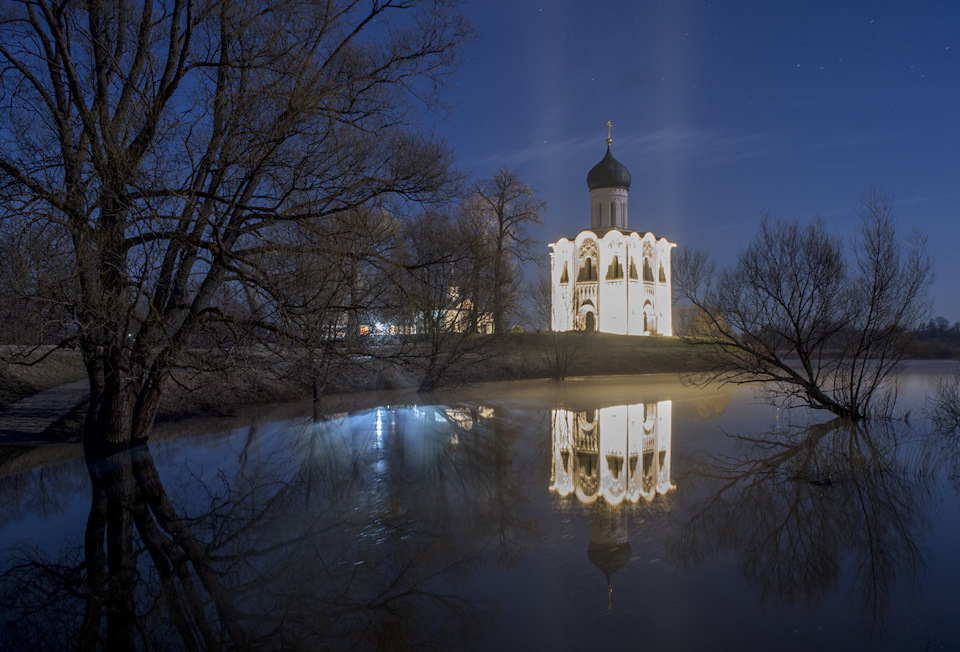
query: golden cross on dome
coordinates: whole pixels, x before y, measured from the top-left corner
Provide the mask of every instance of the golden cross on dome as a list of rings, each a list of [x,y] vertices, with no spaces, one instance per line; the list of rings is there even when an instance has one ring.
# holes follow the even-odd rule
[[[609,120],[605,123],[608,128],[608,133],[606,142],[608,145],[612,144],[611,131],[612,124]]]

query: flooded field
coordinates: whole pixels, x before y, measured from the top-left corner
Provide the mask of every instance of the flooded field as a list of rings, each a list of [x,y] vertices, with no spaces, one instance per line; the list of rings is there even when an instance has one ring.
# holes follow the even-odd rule
[[[599,646],[674,650],[825,649],[960,649],[960,447],[957,434],[934,433],[924,414],[929,387],[951,366],[916,362],[902,375],[900,419],[855,427],[797,410],[785,411],[761,402],[747,389],[683,387],[673,376],[617,377],[485,385],[444,397],[442,404],[391,404],[349,413],[321,413],[169,440],[89,465],[77,457],[0,478],[0,593],[3,649],[36,649],[96,645],[147,648],[379,649],[586,649]]]

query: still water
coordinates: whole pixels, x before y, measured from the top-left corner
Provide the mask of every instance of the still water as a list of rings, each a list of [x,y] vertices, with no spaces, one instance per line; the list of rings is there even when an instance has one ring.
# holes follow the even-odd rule
[[[758,401],[749,389],[684,387],[671,375],[485,385],[442,397],[442,403],[390,404],[358,411],[299,415],[196,436],[176,431],[145,449],[88,465],[77,450],[56,463],[36,455],[35,468],[0,478],[0,648],[61,649],[72,647],[323,649],[643,649],[658,650],[843,649],[960,650],[960,447],[956,434],[933,434],[922,413],[929,387],[948,365],[916,362],[901,377],[901,419],[867,428],[851,428],[799,411],[783,411]]]

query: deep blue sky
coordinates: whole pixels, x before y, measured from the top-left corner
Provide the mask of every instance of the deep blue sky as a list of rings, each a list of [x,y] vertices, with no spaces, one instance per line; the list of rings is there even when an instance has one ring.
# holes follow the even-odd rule
[[[901,226],[925,231],[935,260],[934,313],[960,321],[960,161],[960,1],[758,2],[673,0],[659,1],[467,0],[466,10],[479,33],[465,48],[464,61],[448,97],[455,104],[450,116],[436,126],[456,153],[459,165],[475,178],[485,178],[502,165],[514,170],[549,202],[544,226],[535,232],[544,245],[589,226],[587,172],[605,154],[606,120],[613,122],[613,153],[631,172],[629,226],[708,252],[716,261],[726,264],[755,232],[762,211],[781,217],[822,216],[837,234],[852,235],[858,196],[877,183],[893,194]]]

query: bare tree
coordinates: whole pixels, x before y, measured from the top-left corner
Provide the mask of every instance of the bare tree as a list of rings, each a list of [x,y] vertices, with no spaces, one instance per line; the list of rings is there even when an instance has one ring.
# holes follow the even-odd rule
[[[252,296],[263,303],[266,318],[239,325],[242,332],[277,333],[285,324],[265,264],[284,225],[320,221],[358,206],[427,199],[449,181],[449,157],[440,143],[417,132],[418,107],[432,107],[470,29],[453,0],[395,0],[349,1],[270,0],[253,4],[231,0],[106,3],[94,1],[58,4],[45,0],[24,1],[7,5],[0,26],[0,124],[0,220],[27,213],[38,216],[70,244],[77,291],[70,299],[71,324],[90,379],[91,398],[85,426],[87,444],[117,446],[148,437],[164,386],[178,360],[207,327],[232,320],[217,298]]]
[[[926,294],[932,277],[932,265],[922,237],[904,238],[897,231],[890,197],[875,188],[862,197],[858,211],[861,221],[860,236],[851,244],[849,257],[840,238],[827,232],[821,219],[807,224],[763,218],[757,237],[742,251],[734,265],[716,274],[704,254],[681,251],[674,262],[674,280],[678,293],[698,310],[701,330],[709,336],[689,339],[693,343],[710,345],[717,351],[712,379],[736,383],[762,383],[774,399],[798,400],[803,404],[854,420],[889,413],[895,393],[895,374],[908,351],[912,329],[926,317],[929,306]]]
[[[25,216],[13,219],[0,230],[0,260],[4,261],[0,269],[0,332],[4,344],[40,345],[64,342],[72,332],[69,326],[71,316],[68,297],[77,295],[76,278],[69,244],[54,228]]]
[[[935,432],[942,435],[955,434],[960,433],[960,372],[954,371],[954,373],[941,377],[937,382],[933,390],[927,398],[927,402],[923,411],[934,427]]]
[[[564,380],[568,375],[572,364],[577,360],[579,352],[585,341],[582,333],[568,331],[564,332],[553,331],[537,337],[540,345],[537,350],[538,357],[543,363],[550,377],[554,380]]]
[[[462,371],[468,364],[479,361],[476,355],[486,342],[477,333],[478,321],[490,310],[489,287],[473,283],[478,265],[477,241],[459,220],[444,212],[428,211],[407,225],[403,235],[403,245],[397,267],[404,271],[396,277],[396,297],[393,302],[405,333],[414,333],[413,349],[408,348],[404,355],[420,377],[419,392],[434,391],[449,375],[454,368]],[[472,291],[468,294],[461,290],[460,279],[464,279]]]
[[[330,386],[344,386],[360,373],[361,362],[391,355],[380,346],[382,339],[373,327],[391,311],[390,279],[400,272],[393,259],[402,231],[401,221],[388,212],[372,207],[359,207],[324,220],[292,225],[282,237],[283,245],[273,250],[263,267],[274,271],[270,279],[270,296],[256,305],[281,306],[282,336],[274,342],[280,353],[295,350],[293,370],[312,386],[315,401]],[[258,322],[266,317],[258,315]]]
[[[536,240],[528,233],[529,226],[541,224],[541,217],[546,205],[527,184],[523,183],[516,174],[505,168],[501,168],[489,179],[476,183],[465,207],[489,234],[489,266],[491,270],[493,295],[492,315],[495,334],[502,334],[508,331],[506,319],[511,311],[516,308],[521,281],[518,263],[528,259]]]
[[[550,275],[549,262],[543,258],[538,261],[538,270],[536,279],[528,284],[527,291],[528,299],[531,305],[532,319],[537,330],[549,331],[552,323],[552,287]]]

